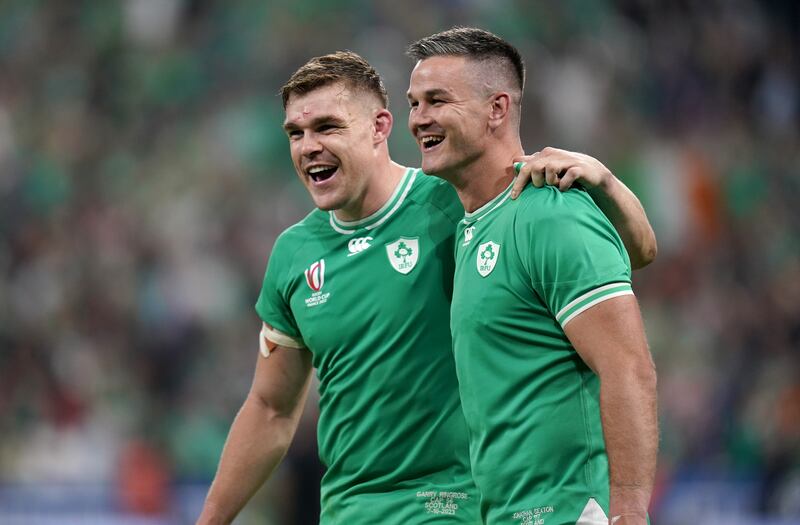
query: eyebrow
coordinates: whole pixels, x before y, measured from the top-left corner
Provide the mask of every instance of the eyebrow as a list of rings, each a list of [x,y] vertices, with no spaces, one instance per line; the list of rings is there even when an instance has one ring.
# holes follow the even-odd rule
[[[323,115],[313,119],[309,124],[309,127],[316,127],[322,124],[328,123],[329,124],[339,125],[340,126],[345,124],[344,120],[338,117],[331,115]],[[299,129],[301,127],[292,122],[288,121],[283,124],[283,129],[286,131],[290,131]]]
[[[433,88],[423,92],[423,96],[428,97],[434,97],[444,95],[448,95],[449,91],[445,89],[441,88]],[[407,93],[407,98],[412,98],[410,90]]]

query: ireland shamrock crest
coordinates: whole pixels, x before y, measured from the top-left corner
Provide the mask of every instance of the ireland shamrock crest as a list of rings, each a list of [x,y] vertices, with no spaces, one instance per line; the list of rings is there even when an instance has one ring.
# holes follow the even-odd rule
[[[500,246],[496,243],[490,241],[479,245],[477,256],[477,269],[479,274],[484,278],[492,272],[497,262],[499,254]]]
[[[407,274],[412,271],[418,262],[419,254],[419,243],[417,238],[409,238],[401,237],[395,241],[386,245],[386,249],[389,261],[394,269],[402,274]]]

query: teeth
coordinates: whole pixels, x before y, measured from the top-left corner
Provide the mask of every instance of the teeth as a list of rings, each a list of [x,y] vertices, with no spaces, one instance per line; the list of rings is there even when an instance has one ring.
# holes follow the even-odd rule
[[[308,174],[313,174],[320,173],[320,172],[336,168],[333,166],[315,166],[308,169]]]
[[[427,146],[441,142],[445,138],[442,136],[432,135],[430,136],[426,136],[421,139],[422,144]]]
[[[318,165],[307,168],[308,176],[316,182],[323,181],[333,177],[338,167],[334,165]]]

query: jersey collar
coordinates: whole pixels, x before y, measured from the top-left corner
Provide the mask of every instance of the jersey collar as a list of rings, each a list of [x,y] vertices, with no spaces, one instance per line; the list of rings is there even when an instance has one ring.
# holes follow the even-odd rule
[[[513,184],[513,180],[512,183],[498,195],[476,210],[470,213],[466,212],[463,220],[462,221],[463,224],[470,224],[482,219],[492,212],[497,209],[509,198]]]
[[[396,187],[392,195],[381,208],[372,214],[365,218],[353,221],[344,221],[337,218],[334,211],[329,211],[329,221],[332,228],[339,233],[347,235],[352,234],[361,229],[371,230],[378,227],[391,217],[401,206],[409,192],[419,171],[412,168],[407,168],[403,177]]]

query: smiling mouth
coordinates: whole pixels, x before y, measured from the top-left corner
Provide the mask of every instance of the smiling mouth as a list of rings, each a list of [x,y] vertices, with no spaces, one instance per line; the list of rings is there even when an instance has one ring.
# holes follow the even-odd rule
[[[338,166],[315,166],[306,170],[307,175],[311,178],[313,182],[318,183],[324,182],[334,176],[338,170]]]
[[[420,143],[423,151],[428,151],[432,149],[442,143],[445,138],[444,136],[436,135],[430,135],[421,138]]]

